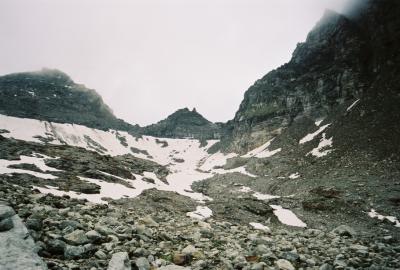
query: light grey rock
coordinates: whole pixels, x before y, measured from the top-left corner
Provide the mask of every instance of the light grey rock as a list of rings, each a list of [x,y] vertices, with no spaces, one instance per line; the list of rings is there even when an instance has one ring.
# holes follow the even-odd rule
[[[352,237],[356,235],[356,231],[352,228],[349,226],[345,225],[341,225],[337,227],[331,232],[337,234],[341,236],[348,236]]]
[[[90,242],[88,238],[83,230],[76,230],[66,235],[64,235],[64,240],[65,238],[66,242],[72,245],[82,245]]]
[[[198,251],[197,250],[193,245],[189,245],[185,247],[182,251],[182,253],[186,255],[190,255]]]
[[[319,269],[320,270],[333,270],[334,269],[332,265],[326,263],[322,265]]]
[[[138,270],[150,270],[150,264],[147,258],[143,257],[139,257],[141,258],[136,259],[135,264],[136,262],[136,268],[137,266]]]
[[[18,269],[31,270],[38,270],[47,269],[47,266],[35,251],[35,244],[32,238],[30,237],[27,229],[19,217],[7,207],[0,205],[0,211],[4,217],[11,217],[14,226],[10,230],[0,233],[0,270],[14,270]]]
[[[356,244],[350,246],[350,250],[357,251],[368,251],[368,247],[362,245]]]
[[[88,239],[92,242],[94,242],[100,239],[101,239],[102,236],[95,230],[92,230],[85,233],[85,234]]]
[[[258,263],[256,263],[252,265],[250,269],[253,270],[264,270],[267,265],[266,263],[262,262]]]
[[[102,225],[96,225],[95,228],[96,231],[105,236],[109,235],[113,235],[116,233],[113,230],[106,226]]]
[[[128,254],[127,252],[119,252],[113,254],[108,266],[107,270],[131,270],[131,266]]]
[[[103,260],[107,259],[107,254],[100,250],[99,250],[94,254],[96,258]]]
[[[280,259],[275,262],[275,263],[278,268],[278,269],[283,270],[295,270],[294,266],[288,261],[284,259]]]
[[[78,259],[83,257],[85,253],[86,250],[85,249],[83,246],[75,246],[67,245],[64,252],[64,257],[67,259]]]

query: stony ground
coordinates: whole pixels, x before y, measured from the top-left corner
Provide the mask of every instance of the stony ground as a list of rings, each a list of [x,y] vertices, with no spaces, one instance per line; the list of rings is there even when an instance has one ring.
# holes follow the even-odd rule
[[[296,229],[271,223],[268,230],[256,230],[247,224],[229,221],[220,216],[201,221],[184,216],[186,211],[193,209],[194,205],[191,200],[176,194],[150,190],[136,199],[125,199],[105,205],[95,205],[79,200],[40,194],[25,187],[10,184],[5,180],[0,181],[0,197],[13,208],[23,220],[36,243],[39,255],[44,259],[50,269],[108,269],[166,269],[324,269],[400,269],[399,257],[400,247],[399,241],[388,234],[368,236],[346,225],[340,226],[334,230]]]

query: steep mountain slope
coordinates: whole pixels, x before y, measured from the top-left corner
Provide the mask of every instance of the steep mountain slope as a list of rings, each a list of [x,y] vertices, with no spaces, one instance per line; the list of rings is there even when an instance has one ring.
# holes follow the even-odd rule
[[[73,82],[66,74],[56,70],[43,69],[37,72],[29,72],[5,75],[0,77],[0,113],[13,116],[31,118],[62,123],[71,123],[82,124],[91,127],[102,129],[107,129],[111,128],[129,131],[133,131],[137,130],[138,126],[133,126],[114,116],[110,108],[105,104],[100,96],[95,91]]]
[[[244,165],[249,172],[260,176],[248,186],[255,190],[263,189],[266,193],[285,196],[293,196],[296,200],[287,199],[285,206],[296,210],[310,223],[317,220],[325,226],[340,221],[360,227],[367,226],[367,214],[372,209],[392,215],[399,212],[400,184],[398,180],[400,176],[400,97],[399,81],[400,75],[400,36],[399,1],[372,1],[350,17],[328,12],[310,33],[305,43],[299,44],[290,62],[271,72],[255,83],[247,92],[234,119],[226,124],[225,131],[228,136],[223,138],[220,144],[213,147],[214,152],[219,147],[228,152],[244,153],[258,146],[271,154],[260,158],[236,157],[227,163]],[[220,177],[195,189],[206,194],[221,194],[222,190],[214,182],[228,180]]]
[[[201,140],[208,139],[216,139],[220,137],[220,126],[209,121],[196,111],[196,109],[190,110],[188,108],[184,108],[178,110],[164,119],[155,124],[144,127],[143,134],[159,137],[178,138],[183,138],[187,137],[192,138],[196,138]]]
[[[398,51],[396,47],[399,43],[399,22],[396,15],[399,10],[399,3],[392,1],[373,1],[350,18],[328,11],[309,34],[305,42],[298,44],[290,62],[271,72],[259,80],[247,91],[234,119],[227,124],[226,131],[229,137],[225,142],[229,149],[239,151],[248,150],[281,133],[282,130],[298,120],[305,117],[313,121],[325,118],[342,106],[347,106],[356,100],[363,97],[374,99],[374,95],[397,98],[398,86]],[[394,109],[393,114],[398,112]]]

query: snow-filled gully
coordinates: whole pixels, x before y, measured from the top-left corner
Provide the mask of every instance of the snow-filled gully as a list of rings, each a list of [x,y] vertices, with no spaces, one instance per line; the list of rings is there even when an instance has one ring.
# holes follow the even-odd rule
[[[258,177],[248,172],[244,166],[229,170],[221,168],[229,158],[239,156],[234,153],[224,154],[220,152],[211,155],[206,151],[218,140],[209,140],[206,146],[201,146],[199,140],[187,139],[156,138],[149,136],[138,138],[132,136],[126,132],[112,130],[108,131],[98,130],[79,125],[53,123],[31,119],[26,119],[0,115],[0,128],[9,131],[1,136],[40,143],[39,137],[52,139],[51,144],[66,144],[93,150],[93,141],[100,145],[105,154],[113,156],[127,154],[131,154],[139,158],[151,160],[168,167],[171,173],[166,178],[168,185],[159,179],[154,173],[145,172],[144,177],[153,178],[154,184],[142,180],[143,176],[135,174],[136,180],[122,179],[129,183],[133,189],[117,183],[109,183],[102,180],[80,177],[82,180],[97,184],[100,188],[100,194],[84,194],[71,191],[67,192],[50,185],[45,187],[34,187],[42,193],[50,193],[58,196],[67,195],[73,198],[84,198],[93,203],[107,203],[102,198],[107,198],[117,199],[125,197],[135,197],[141,194],[144,190],[152,188],[167,191],[173,191],[198,201],[199,205],[195,211],[187,213],[189,217],[200,219],[206,219],[212,216],[212,210],[204,205],[205,201],[213,199],[202,194],[192,191],[191,186],[193,182],[212,177],[213,175],[237,172],[252,177]],[[20,156],[21,160],[16,161],[0,160],[0,174],[21,173],[28,173],[40,178],[51,179],[57,178],[50,173],[57,170],[44,164],[43,159],[48,157],[38,155],[37,157]],[[295,219],[295,215],[289,209],[275,208],[274,213],[282,223],[293,226],[305,227],[304,223]],[[271,140],[241,157],[247,157],[266,158],[278,153],[282,149],[268,150]],[[41,173],[25,170],[8,168],[9,164],[27,163],[34,164],[46,173]],[[266,200],[279,197],[271,195],[254,192],[253,196],[260,200]],[[126,140],[127,146],[122,145],[120,139],[122,137]],[[131,152],[131,147],[141,150],[136,153]],[[281,218],[284,211],[288,218]],[[255,225],[255,229],[261,229],[259,225]],[[292,216],[290,223],[286,221]]]

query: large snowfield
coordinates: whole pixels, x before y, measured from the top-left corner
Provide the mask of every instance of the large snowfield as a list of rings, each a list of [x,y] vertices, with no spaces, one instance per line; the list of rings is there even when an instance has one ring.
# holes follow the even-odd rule
[[[197,139],[182,139],[158,138],[149,136],[135,137],[126,132],[113,130],[104,131],[73,124],[64,124],[0,115],[0,129],[5,129],[9,133],[3,133],[2,136],[26,141],[41,143],[40,137],[50,139],[52,144],[66,144],[113,156],[128,154],[167,166],[171,173],[166,178],[168,185],[159,179],[154,173],[145,172],[143,176],[134,174],[135,180],[125,179],[133,188],[116,183],[109,183],[101,180],[81,177],[82,180],[97,184],[101,187],[99,194],[84,194],[71,191],[67,192],[50,185],[43,187],[33,186],[42,193],[50,193],[57,196],[68,195],[73,198],[84,198],[94,203],[107,203],[101,199],[105,197],[116,199],[127,197],[135,197],[141,194],[144,190],[152,188],[167,191],[173,191],[198,201],[199,205],[195,211],[188,213],[189,217],[204,219],[212,216],[212,210],[203,205],[205,201],[213,199],[200,193],[192,192],[191,187],[193,182],[212,177],[213,175],[237,172],[252,177],[258,177],[248,172],[244,166],[228,170],[222,168],[229,158],[239,156],[235,153],[226,154],[219,152],[210,155],[207,151],[218,140],[209,140],[203,147]],[[0,174],[25,173],[47,179],[53,179],[57,177],[50,173],[56,169],[44,165],[43,158],[49,158],[38,153],[35,157],[21,156],[21,160],[14,161],[0,160]],[[287,209],[276,209],[275,213],[281,222],[289,225],[304,227],[304,223],[294,217],[294,213]],[[260,158],[269,157],[279,152],[282,149],[268,150],[271,140],[241,157],[255,157]],[[9,164],[33,163],[47,173],[41,173],[18,169],[8,168]],[[279,197],[274,195],[263,194],[255,192],[253,196],[261,200],[266,200]],[[283,210],[293,218],[289,219],[281,218]],[[143,177],[152,178],[154,183],[143,181]]]

